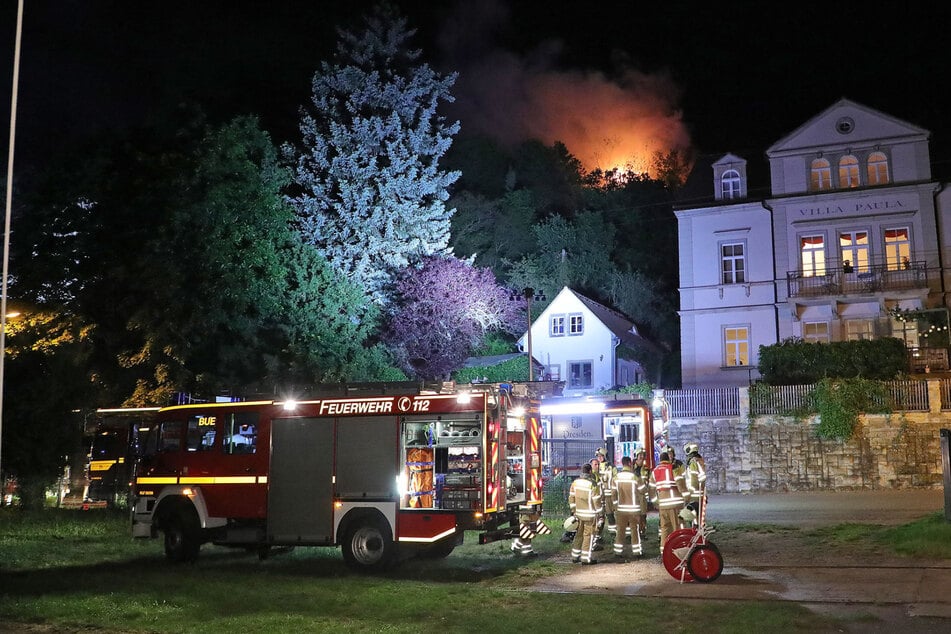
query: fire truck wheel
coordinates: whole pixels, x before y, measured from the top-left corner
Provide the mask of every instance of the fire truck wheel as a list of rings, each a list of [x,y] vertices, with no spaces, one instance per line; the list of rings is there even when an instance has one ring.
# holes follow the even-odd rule
[[[200,527],[197,516],[192,509],[182,509],[168,516],[163,527],[165,554],[168,561],[174,563],[192,562],[197,559],[201,545],[200,536]]]
[[[385,569],[395,558],[396,548],[390,529],[383,518],[370,515],[364,515],[355,518],[350,522],[345,532],[342,544],[343,557],[349,567],[362,571],[377,571]]]
[[[713,543],[707,542],[695,547],[688,556],[687,565],[687,569],[697,582],[711,582],[716,580],[721,574],[723,570],[723,558],[718,548]]]

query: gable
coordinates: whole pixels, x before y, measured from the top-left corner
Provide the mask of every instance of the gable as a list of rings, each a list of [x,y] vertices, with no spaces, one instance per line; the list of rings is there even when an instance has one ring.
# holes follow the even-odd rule
[[[927,130],[847,99],[842,99],[804,124],[769,148],[766,153],[768,157],[799,153],[803,151],[814,151],[818,148],[829,147],[860,146],[885,142],[927,140],[929,135]]]

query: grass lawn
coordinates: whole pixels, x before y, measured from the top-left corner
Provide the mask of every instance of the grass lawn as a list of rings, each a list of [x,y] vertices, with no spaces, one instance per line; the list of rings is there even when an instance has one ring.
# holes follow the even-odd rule
[[[165,563],[160,540],[131,540],[126,513],[52,510],[31,514],[0,508],[0,630],[36,625],[46,632],[82,631],[87,632],[405,632],[591,632],[593,614],[601,623],[630,624],[631,629],[659,627],[658,614],[671,615],[662,628],[671,632],[819,632],[840,630],[841,624],[794,604],[709,601],[704,603],[594,594],[562,595],[533,592],[524,589],[538,578],[568,572],[566,546],[558,541],[559,528],[552,537],[535,540],[542,557],[526,561],[511,556],[507,541],[479,547],[473,535],[446,560],[409,560],[382,576],[362,576],[347,569],[337,548],[301,548],[263,560],[240,550],[205,545],[197,564],[176,567]],[[912,545],[925,533],[948,544],[951,527],[926,524],[901,528],[915,535],[891,537]]]

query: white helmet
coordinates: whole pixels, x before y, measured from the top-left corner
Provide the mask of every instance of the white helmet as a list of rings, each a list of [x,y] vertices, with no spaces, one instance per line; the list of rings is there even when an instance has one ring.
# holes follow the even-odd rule
[[[578,517],[574,516],[569,516],[565,521],[563,525],[564,530],[570,532],[577,531],[579,523]]]
[[[695,512],[690,509],[685,507],[680,511],[679,516],[683,520],[687,523],[691,523],[695,520],[697,516]]]
[[[684,445],[684,452],[688,455],[692,453],[699,452],[699,445],[693,442],[689,442]]]

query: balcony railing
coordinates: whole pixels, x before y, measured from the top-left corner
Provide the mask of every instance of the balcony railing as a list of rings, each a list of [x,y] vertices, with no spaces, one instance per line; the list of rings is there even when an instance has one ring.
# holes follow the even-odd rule
[[[858,268],[845,267],[820,269],[813,274],[807,275],[800,271],[787,271],[787,288],[789,297],[827,296],[832,295],[863,294],[904,289],[928,288],[928,269],[925,261],[915,261],[906,263],[898,268],[891,268],[885,264],[874,264]]]

